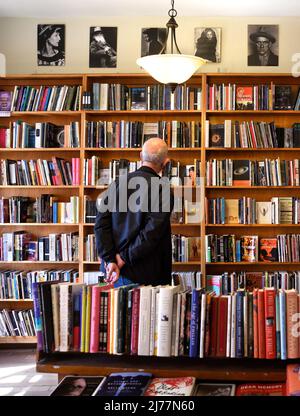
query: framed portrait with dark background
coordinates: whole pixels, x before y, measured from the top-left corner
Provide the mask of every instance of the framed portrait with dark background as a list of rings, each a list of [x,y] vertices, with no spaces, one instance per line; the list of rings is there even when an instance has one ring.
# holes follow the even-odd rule
[[[65,24],[37,24],[37,61],[38,66],[61,66],[65,65]]]
[[[144,28],[142,29],[141,38],[141,57],[150,55],[159,54],[161,51],[167,35],[167,29],[165,28]]]
[[[279,25],[248,25],[248,66],[279,66]]]
[[[90,33],[89,56],[89,68],[115,68],[117,65],[117,27],[106,27],[94,26],[90,28]]]

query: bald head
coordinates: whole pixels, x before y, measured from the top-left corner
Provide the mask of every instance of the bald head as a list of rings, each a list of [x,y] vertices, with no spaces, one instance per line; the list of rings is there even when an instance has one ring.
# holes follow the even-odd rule
[[[149,165],[155,169],[156,171],[160,171],[165,163],[167,159],[168,149],[167,144],[162,139],[158,138],[151,138],[146,141],[143,145],[141,155],[141,159],[144,165]]]

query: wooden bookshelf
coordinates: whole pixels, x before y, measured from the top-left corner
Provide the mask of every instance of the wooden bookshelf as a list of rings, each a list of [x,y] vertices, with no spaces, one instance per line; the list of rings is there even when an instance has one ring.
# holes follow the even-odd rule
[[[84,185],[82,167],[82,161],[94,154],[103,159],[106,168],[110,159],[124,157],[133,160],[138,160],[141,148],[90,148],[86,146],[86,121],[138,121],[145,122],[178,120],[200,122],[202,126],[201,133],[201,146],[197,148],[169,148],[170,157],[180,161],[184,164],[192,164],[195,159],[201,159],[201,176],[205,178],[205,162],[210,159],[241,159],[246,158],[252,160],[276,157],[291,159],[300,157],[300,149],[224,148],[205,148],[205,120],[218,124],[230,118],[239,121],[273,121],[281,127],[288,127],[298,120],[300,111],[257,111],[251,110],[239,111],[207,110],[207,85],[236,83],[238,85],[271,84],[292,85],[293,91],[297,90],[300,84],[300,80],[287,74],[247,74],[214,73],[194,75],[188,82],[191,86],[202,86],[202,110],[103,111],[98,110],[13,112],[10,117],[2,117],[0,126],[9,126],[10,121],[19,120],[30,122],[52,122],[56,124],[68,124],[72,121],[79,121],[80,129],[80,148],[38,149],[1,149],[2,158],[19,158],[30,159],[32,153],[34,159],[45,158],[53,152],[57,152],[65,158],[80,157],[81,163],[80,186],[0,186],[1,194],[5,197],[17,195],[28,196],[37,196],[44,193],[60,196],[78,195],[80,199],[80,219],[78,224],[1,224],[9,229],[21,228],[31,229],[33,234],[49,226],[49,232],[56,228],[61,232],[69,232],[72,227],[79,231],[79,262],[0,262],[0,269],[38,270],[45,267],[53,269],[70,268],[78,269],[81,279],[85,271],[99,270],[99,262],[84,262],[84,237],[93,231],[93,224],[85,223],[83,200],[85,195],[95,196],[108,187]],[[192,375],[209,380],[256,381],[284,381],[285,364],[278,360],[270,362],[263,360],[193,360],[186,357],[163,359],[151,357],[116,357],[104,355],[54,353],[38,355],[37,371],[65,374],[106,374],[113,371],[148,369],[158,376],[181,375]],[[177,233],[201,237],[201,257],[199,261],[173,264],[174,270],[201,270],[204,279],[207,274],[221,273],[225,271],[281,270],[284,266],[287,270],[300,269],[300,263],[206,263],[205,254],[205,235],[212,232],[219,234],[235,231],[241,233],[247,231],[259,236],[276,236],[277,231],[289,232],[293,229],[298,230],[299,226],[291,225],[255,224],[251,225],[231,224],[220,225],[206,224],[204,216],[200,224],[172,224],[172,230]],[[50,85],[80,85],[83,92],[92,90],[92,82],[123,84],[134,86],[152,85],[157,83],[145,74],[104,74],[64,74],[14,75],[0,78],[0,88],[13,91],[15,85],[29,85],[33,86]],[[276,196],[299,196],[300,187],[283,186],[279,187],[264,187],[260,186],[242,187],[204,186],[204,196],[234,198],[249,196],[260,198]],[[21,307],[25,301],[16,301]],[[10,339],[17,344],[22,341]],[[174,187],[175,190],[185,187]]]

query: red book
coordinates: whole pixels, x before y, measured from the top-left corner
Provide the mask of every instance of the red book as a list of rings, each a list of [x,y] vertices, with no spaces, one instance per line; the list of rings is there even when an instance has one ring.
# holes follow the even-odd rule
[[[288,366],[287,364],[286,375],[286,395],[289,396],[300,396],[300,365],[298,364],[289,364]]]
[[[266,350],[265,329],[265,320],[264,299],[264,290],[259,288],[258,293],[258,346],[259,358],[263,358],[262,359],[266,358]]]
[[[205,339],[204,337],[205,344],[204,355],[205,357],[209,356],[210,336],[210,329],[211,309],[211,301],[212,297],[211,294],[207,294],[206,297],[206,302],[205,321]]]
[[[55,172],[56,179],[55,180],[57,184],[58,185],[62,185],[64,184],[62,178],[60,170],[58,166],[58,164],[56,158],[57,157],[52,157],[52,160]]]
[[[216,356],[217,348],[218,327],[218,315],[219,297],[217,296],[213,296],[211,300],[211,311],[210,332],[211,337],[210,342],[210,356],[214,357]]]
[[[90,353],[99,352],[99,339],[100,317],[100,293],[101,291],[109,289],[113,287],[112,285],[104,285],[100,286],[92,286],[91,312],[90,335]]]
[[[275,297],[275,288],[264,288],[264,298],[265,320],[265,330],[266,352],[266,359],[276,359],[276,320]]]
[[[285,396],[285,384],[283,383],[250,383],[246,384],[243,384],[238,386],[236,390],[236,396]]]
[[[217,357],[226,357],[227,332],[227,327],[228,305],[228,298],[223,296],[222,295],[219,299],[218,316],[218,328],[217,345],[217,349],[216,353]]]
[[[140,294],[140,290],[139,288],[135,288],[133,289],[132,310],[132,317],[131,338],[131,354],[137,354],[138,350],[138,342],[139,322],[139,312]]]
[[[253,292],[253,323],[254,343],[254,358],[259,358],[259,349],[258,330],[258,289],[254,289]]]
[[[72,158],[72,185],[77,185],[76,180],[76,158]]]
[[[88,185],[91,185],[92,183],[92,159],[88,159]]]

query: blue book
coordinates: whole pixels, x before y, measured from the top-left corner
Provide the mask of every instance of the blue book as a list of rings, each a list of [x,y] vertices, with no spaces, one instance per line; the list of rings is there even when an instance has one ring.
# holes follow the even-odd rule
[[[244,291],[239,291],[238,289],[236,296],[236,358],[243,358],[244,356],[244,318],[243,313]]]
[[[192,357],[196,357],[198,356],[198,352],[199,330],[199,301],[200,291],[196,289],[192,289],[191,308],[191,314],[190,335],[189,356]]]
[[[53,223],[58,223],[58,202],[53,202],[52,212],[53,218]]]
[[[241,260],[241,249],[240,240],[236,240],[236,262],[240,262]]]
[[[93,395],[96,396],[142,396],[144,393],[151,379],[152,375],[151,373],[137,372],[123,372],[121,373],[111,373],[98,388]]]
[[[40,300],[38,292],[38,287],[39,283],[33,281],[32,286],[32,292],[34,307],[34,314],[35,326],[37,337],[37,349],[40,351],[44,350],[43,349],[43,337],[42,332],[43,328],[42,327],[42,320],[41,309]]]
[[[285,292],[283,291],[279,291],[279,298],[280,318],[280,343],[281,359],[287,359],[287,350],[286,329],[286,299]]]

